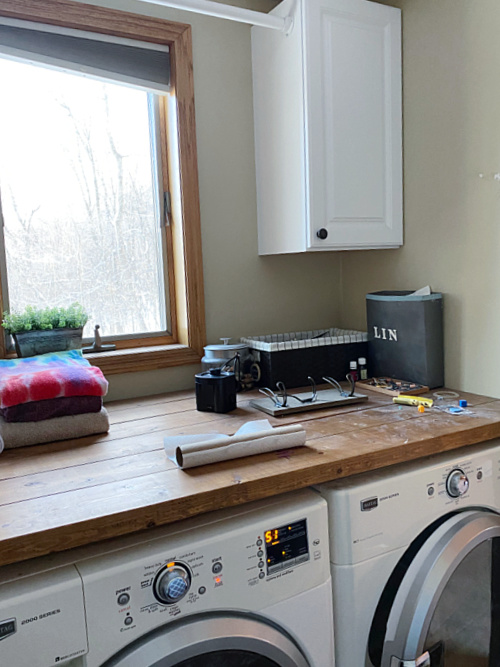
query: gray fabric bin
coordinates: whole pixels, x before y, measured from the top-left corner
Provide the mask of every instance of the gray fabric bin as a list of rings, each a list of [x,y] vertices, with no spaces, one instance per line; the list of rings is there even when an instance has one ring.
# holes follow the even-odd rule
[[[434,388],[444,386],[443,322],[443,301],[441,293],[432,293],[428,295],[412,296],[412,291],[383,291],[366,294],[368,341],[368,374],[375,377],[383,376],[412,381]]]

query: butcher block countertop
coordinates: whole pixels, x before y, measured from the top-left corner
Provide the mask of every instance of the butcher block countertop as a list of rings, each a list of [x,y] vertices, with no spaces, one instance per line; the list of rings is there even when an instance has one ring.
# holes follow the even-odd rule
[[[167,458],[163,445],[163,436],[214,432],[232,434],[247,420],[268,419],[267,415],[250,407],[248,402],[259,394],[253,392],[238,394],[238,409],[225,415],[195,411],[194,392],[180,392],[107,404],[112,429],[105,435],[5,451],[0,456],[0,566],[176,521],[211,510],[227,507],[480,442],[500,436],[500,400],[462,393],[461,398],[467,398],[472,414],[452,415],[431,408],[420,414],[415,407],[394,405],[389,397],[370,392],[368,402],[334,409],[311,411],[282,418],[268,418],[273,425],[302,423],[307,433],[307,445],[296,449],[253,456],[183,471]]]

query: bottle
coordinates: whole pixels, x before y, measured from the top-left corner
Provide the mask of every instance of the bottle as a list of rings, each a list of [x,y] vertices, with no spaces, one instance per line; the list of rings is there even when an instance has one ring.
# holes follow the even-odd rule
[[[357,362],[354,360],[350,362],[350,374],[355,382],[357,381],[359,376],[358,377]]]
[[[362,357],[360,357],[359,359],[358,357],[359,378],[361,380],[366,380],[368,379],[367,366],[366,358]]]

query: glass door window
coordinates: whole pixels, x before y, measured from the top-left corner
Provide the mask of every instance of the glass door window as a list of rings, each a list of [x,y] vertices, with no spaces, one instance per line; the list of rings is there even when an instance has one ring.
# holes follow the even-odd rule
[[[491,654],[492,616],[495,612],[492,602],[492,580],[495,572],[499,567],[494,555],[498,558],[499,551],[498,537],[482,543],[467,555],[454,572],[446,585],[433,614],[424,649],[429,650],[440,642],[443,646],[442,665],[448,667],[492,667],[500,664],[500,656]]]
[[[387,584],[376,612],[370,635],[369,656],[374,667],[390,667],[402,665],[416,667],[500,667],[500,516],[492,512],[474,510],[458,513],[431,527],[411,545]]]
[[[221,650],[208,653],[184,660],[175,667],[281,667],[278,663],[263,656],[255,653],[241,650]]]

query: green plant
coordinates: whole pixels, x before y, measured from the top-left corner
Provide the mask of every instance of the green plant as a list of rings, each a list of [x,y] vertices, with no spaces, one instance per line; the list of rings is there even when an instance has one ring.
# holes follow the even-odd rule
[[[47,308],[42,309],[27,306],[23,312],[4,312],[3,317],[2,325],[8,333],[13,334],[36,330],[47,330],[63,328],[80,328],[84,326],[88,320],[88,314],[82,306],[78,303],[74,303],[67,308],[63,307]]]

